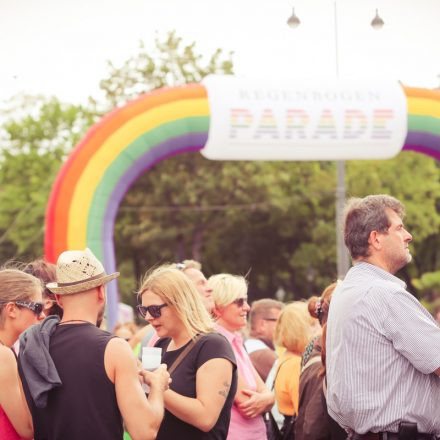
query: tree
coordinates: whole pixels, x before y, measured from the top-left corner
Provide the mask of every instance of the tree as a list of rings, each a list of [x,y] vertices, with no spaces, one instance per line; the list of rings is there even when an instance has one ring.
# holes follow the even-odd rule
[[[334,189],[336,180],[334,164],[326,162],[269,163],[255,162],[214,162],[203,159],[197,152],[178,156],[157,165],[135,183],[122,203],[116,225],[116,246],[119,262],[131,258],[136,281],[148,267],[161,262],[193,258],[201,260],[207,273],[221,272],[248,273],[252,296],[272,296],[278,287],[283,287],[290,297],[306,297],[317,293],[336,278]],[[425,240],[438,235],[439,214],[436,205],[439,195],[438,167],[432,159],[407,152],[390,161],[361,161],[348,163],[347,178],[349,194],[361,196],[370,193],[389,192],[407,203],[409,226],[415,226],[415,250]],[[222,50],[215,51],[208,63],[203,64],[203,57],[196,52],[195,44],[185,45],[175,33],[170,33],[164,40],[156,39],[156,48],[148,52],[143,44],[138,53],[118,68],[111,64],[109,76],[100,83],[110,104],[121,104],[141,93],[163,86],[172,86],[200,80],[208,73],[232,73],[231,57],[224,59]],[[408,281],[424,271],[426,264],[420,260],[417,251],[416,264],[404,270],[403,275]],[[128,276],[131,269],[124,263]]]
[[[55,98],[23,96],[10,108],[7,121],[4,123],[0,146],[0,256],[4,260],[12,258],[27,260],[43,255],[44,223],[45,209],[52,184],[65,157],[96,118],[93,112],[83,107],[62,103]]]
[[[318,293],[336,277],[335,198],[336,170],[333,162],[230,162],[208,161],[198,153],[186,153],[158,164],[134,183],[122,203],[115,226],[115,239],[118,267],[122,274],[120,288],[124,302],[134,302],[133,293],[141,276],[149,267],[162,262],[194,258],[202,261],[206,274],[222,272],[248,274],[251,298],[272,296],[280,286],[288,293],[288,299],[306,297]],[[0,255],[3,260],[15,256],[22,259],[34,258],[42,254],[44,213],[52,182],[63,160],[98,115],[97,107],[109,109],[152,89],[166,85],[172,86],[200,80],[208,73],[232,73],[231,53],[225,55],[219,48],[206,58],[199,54],[194,43],[187,45],[173,31],[163,39],[157,39],[151,51],[142,44],[138,52],[119,67],[109,64],[109,75],[101,82],[106,98],[105,102],[91,102],[85,107],[64,104],[55,99],[28,98],[15,106],[3,128],[0,149]],[[349,196],[362,196],[374,193],[388,193],[402,200],[407,208],[407,225],[414,238],[412,249],[414,263],[404,268],[401,274],[410,285],[428,298],[433,294],[431,278],[422,274],[440,270],[440,181],[439,164],[432,159],[415,153],[406,152],[388,161],[351,161],[347,163],[347,191]]]
[[[110,60],[108,63],[109,75],[100,82],[100,87],[104,92],[110,107],[120,106],[146,92],[166,86],[171,87],[193,82],[197,83],[210,73],[233,74],[232,52],[224,56],[222,49],[216,49],[213,54],[206,58],[201,54],[196,52],[196,43],[187,44],[173,31],[167,34],[164,39],[155,38],[155,46],[151,49],[147,49],[144,42],[140,42],[138,53],[124,62],[121,67],[116,67]]]

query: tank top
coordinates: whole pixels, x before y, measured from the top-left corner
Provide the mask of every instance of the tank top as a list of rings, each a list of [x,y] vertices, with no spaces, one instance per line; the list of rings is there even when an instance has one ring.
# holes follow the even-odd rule
[[[94,324],[86,323],[82,324],[69,324],[59,325],[51,337],[49,350],[63,385],[49,392],[47,406],[43,412],[45,429],[48,435],[38,440],[96,440],[100,439],[111,440],[122,440],[123,436],[122,418],[117,403],[114,385],[107,376],[104,364],[104,353],[107,345],[113,335],[96,327]]]
[[[0,407],[0,439],[3,440],[22,440],[22,437],[20,437],[9,420],[5,412],[1,406]]]

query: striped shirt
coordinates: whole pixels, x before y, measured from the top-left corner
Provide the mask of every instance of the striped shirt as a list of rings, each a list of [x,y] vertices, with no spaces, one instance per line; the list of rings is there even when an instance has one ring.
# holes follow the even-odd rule
[[[328,321],[326,346],[327,390],[327,402],[329,414],[343,427],[358,433],[389,431],[397,432],[400,421],[417,422],[419,432],[440,434],[440,378],[433,372],[440,367],[440,329],[435,321],[417,299],[407,292],[405,282],[376,266],[363,262],[352,267],[333,293]]]

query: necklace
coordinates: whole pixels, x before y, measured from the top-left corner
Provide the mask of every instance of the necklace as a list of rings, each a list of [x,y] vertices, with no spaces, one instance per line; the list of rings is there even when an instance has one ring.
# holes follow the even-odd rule
[[[77,319],[71,319],[73,320],[62,321],[58,324],[61,325],[63,325],[64,324],[73,322],[84,323],[92,324],[93,326],[93,323],[89,321],[85,320]]]

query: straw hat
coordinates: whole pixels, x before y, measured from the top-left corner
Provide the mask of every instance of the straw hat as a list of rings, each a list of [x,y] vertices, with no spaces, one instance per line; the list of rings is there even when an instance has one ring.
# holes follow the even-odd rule
[[[119,276],[119,272],[117,272],[107,275],[102,264],[87,247],[85,250],[75,250],[62,252],[58,258],[56,269],[56,282],[46,284],[46,286],[51,292],[62,295],[71,294],[85,291],[105,284]]]

